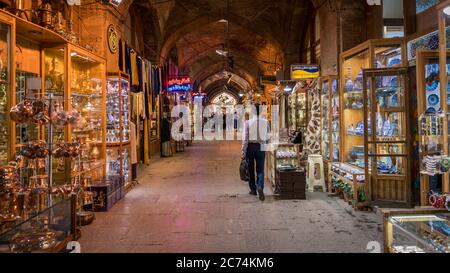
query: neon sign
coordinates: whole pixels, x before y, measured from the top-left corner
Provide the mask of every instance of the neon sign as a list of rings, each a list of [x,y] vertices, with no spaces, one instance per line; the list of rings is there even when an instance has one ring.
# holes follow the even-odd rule
[[[192,90],[191,79],[188,77],[175,77],[177,78],[173,78],[168,81],[168,92],[188,92]]]

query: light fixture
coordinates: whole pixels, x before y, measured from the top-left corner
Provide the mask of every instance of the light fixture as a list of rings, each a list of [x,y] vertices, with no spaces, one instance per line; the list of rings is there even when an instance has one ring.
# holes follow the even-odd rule
[[[450,5],[446,7],[443,9],[444,14],[447,14],[445,15],[450,16]]]
[[[75,52],[71,52],[70,56],[71,54],[71,58],[72,57],[79,55]]]
[[[228,51],[218,49],[217,48],[216,53],[222,56],[227,56],[228,55]]]
[[[109,3],[115,6],[119,6],[122,2],[122,0],[108,0]]]
[[[228,20],[225,19],[221,19],[217,22],[222,23],[228,23]]]

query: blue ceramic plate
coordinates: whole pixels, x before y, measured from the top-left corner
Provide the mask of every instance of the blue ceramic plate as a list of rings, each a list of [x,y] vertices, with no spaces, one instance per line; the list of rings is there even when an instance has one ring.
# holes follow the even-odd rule
[[[439,102],[439,97],[435,94],[431,94],[433,95],[428,96],[428,99],[427,100],[430,106],[436,106]]]
[[[438,88],[439,84],[439,81],[435,80],[436,81],[433,81],[431,85],[426,84],[428,85],[426,85],[426,90],[429,91],[434,91]]]
[[[397,77],[393,77],[390,82],[390,86],[395,87],[399,86],[398,85],[398,79]]]
[[[388,65],[388,67],[390,67],[401,64],[401,59],[399,58],[395,58],[391,60],[390,61]]]

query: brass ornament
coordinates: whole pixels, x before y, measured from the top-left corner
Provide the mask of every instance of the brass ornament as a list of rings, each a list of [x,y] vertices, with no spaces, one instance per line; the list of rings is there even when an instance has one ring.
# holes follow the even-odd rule
[[[107,32],[108,41],[108,45],[111,52],[111,53],[116,54],[118,51],[118,46],[119,40],[117,32],[114,26],[113,24],[109,25]]]

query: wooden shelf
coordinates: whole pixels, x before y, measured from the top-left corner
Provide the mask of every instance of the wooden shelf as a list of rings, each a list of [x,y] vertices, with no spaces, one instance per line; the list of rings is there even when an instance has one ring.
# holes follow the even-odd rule
[[[33,23],[14,15],[12,15],[16,20],[16,30],[17,34],[28,38],[41,43],[51,45],[58,45],[68,43],[68,41],[62,36],[53,31]]]

